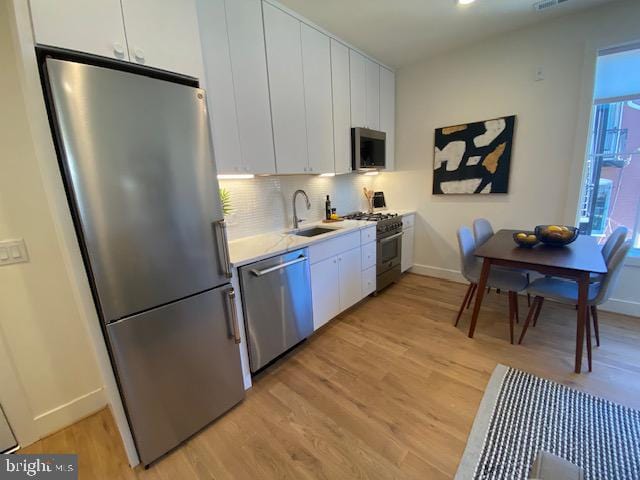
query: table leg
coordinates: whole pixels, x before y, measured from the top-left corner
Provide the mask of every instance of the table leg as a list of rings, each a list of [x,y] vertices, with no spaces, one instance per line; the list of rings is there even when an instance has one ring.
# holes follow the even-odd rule
[[[588,273],[582,273],[578,280],[578,301],[577,324],[576,341],[575,364],[575,373],[581,373],[583,350],[584,336],[587,313],[587,307],[589,283],[589,277]]]
[[[480,309],[485,291],[490,270],[491,262],[490,258],[484,258],[484,260],[478,285],[476,292],[476,297],[470,326],[468,336],[469,338],[473,338],[474,333]]]

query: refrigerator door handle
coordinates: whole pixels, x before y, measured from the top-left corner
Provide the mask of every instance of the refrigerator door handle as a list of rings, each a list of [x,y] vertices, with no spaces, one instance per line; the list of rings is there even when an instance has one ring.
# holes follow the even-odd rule
[[[232,319],[232,328],[233,336],[235,344],[241,344],[241,338],[239,330],[238,318],[236,306],[235,301],[236,296],[233,288],[227,291],[227,296]]]
[[[230,260],[230,256],[228,247],[227,234],[227,229],[226,224],[224,219],[214,222],[214,226],[218,229],[218,233],[216,237],[218,245],[218,251],[221,252],[221,261],[223,264],[223,274],[228,278],[232,278],[232,270]]]

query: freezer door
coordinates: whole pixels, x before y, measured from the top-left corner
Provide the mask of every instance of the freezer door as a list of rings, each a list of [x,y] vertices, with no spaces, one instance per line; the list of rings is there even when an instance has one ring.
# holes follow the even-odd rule
[[[239,347],[234,340],[235,330],[230,294],[234,290],[229,286],[224,286],[108,325],[107,329],[119,381],[139,454],[143,463],[147,465],[186,439],[239,402],[244,396]]]
[[[77,215],[76,224],[80,227],[104,319],[108,322],[227,283],[226,245],[219,221],[223,220],[213,158],[204,91],[179,84],[106,68],[48,58],[46,64],[64,175]]]

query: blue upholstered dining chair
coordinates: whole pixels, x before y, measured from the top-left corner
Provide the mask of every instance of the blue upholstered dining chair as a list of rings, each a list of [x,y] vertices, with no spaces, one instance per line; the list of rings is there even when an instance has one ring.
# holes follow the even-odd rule
[[[591,345],[591,317],[594,321],[594,329],[596,329],[596,339],[599,346],[599,334],[597,324],[597,307],[608,300],[618,281],[626,257],[631,247],[631,241],[626,241],[606,259],[607,272],[598,283],[590,283],[588,297],[588,304],[591,314],[586,323],[587,352],[588,356],[589,370],[592,370]],[[576,282],[553,277],[545,277],[533,281],[526,290],[535,297],[524,325],[519,341],[521,344],[531,321],[535,324],[539,315],[544,299],[551,299],[563,303],[575,305],[578,301],[578,286]]]
[[[457,326],[464,309],[470,305],[473,294],[477,288],[480,277],[481,269],[481,261],[474,254],[476,243],[470,230],[466,227],[461,227],[457,233],[461,265],[461,271],[466,280],[470,283],[456,318],[455,326]],[[513,336],[514,320],[517,315],[517,292],[523,291],[527,287],[528,283],[526,275],[515,271],[510,271],[506,269],[496,269],[492,268],[489,275],[487,285],[493,288],[505,290],[509,292],[509,311],[510,333],[511,344],[513,341]]]
[[[490,238],[494,235],[494,231],[492,226],[490,222],[486,219],[482,218],[478,218],[473,221],[473,229],[475,241],[477,246],[484,244]],[[517,271],[526,275],[527,275],[527,280],[529,280],[529,274],[526,270],[518,269],[509,269],[507,270]],[[531,295],[527,294],[527,305],[530,306],[531,302],[530,296]],[[498,269],[503,269],[503,267],[492,267]],[[499,288],[496,292],[500,293]],[[491,291],[489,287],[488,292]]]
[[[606,264],[609,260],[609,258],[619,249],[626,239],[629,230],[623,226],[618,226],[611,234],[603,245],[601,251]],[[602,281],[603,274],[592,273],[590,277],[591,283],[599,282]]]

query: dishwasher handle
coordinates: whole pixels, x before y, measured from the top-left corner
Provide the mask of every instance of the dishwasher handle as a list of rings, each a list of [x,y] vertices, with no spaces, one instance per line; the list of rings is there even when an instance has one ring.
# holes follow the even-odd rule
[[[254,275],[258,277],[265,275],[269,273],[283,269],[295,264],[303,262],[307,260],[306,256],[302,255],[296,259],[262,270],[252,269],[249,271]]]

